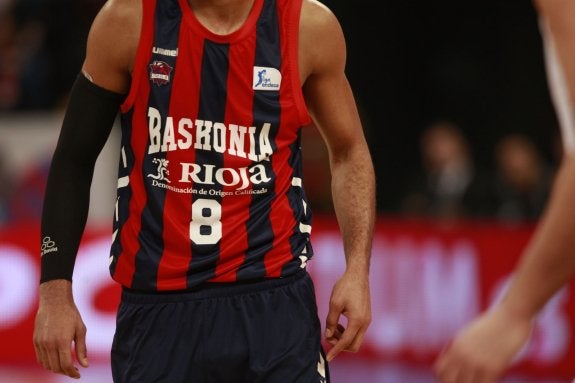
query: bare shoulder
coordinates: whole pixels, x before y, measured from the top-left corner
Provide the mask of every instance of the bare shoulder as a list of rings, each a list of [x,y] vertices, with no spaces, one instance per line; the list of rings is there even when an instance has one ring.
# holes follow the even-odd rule
[[[133,19],[138,17],[138,12],[141,17],[142,7],[142,0],[107,0],[102,7],[97,17],[107,18],[110,21],[119,21],[127,23],[131,23]]]
[[[97,40],[96,43],[102,43],[109,48],[127,49],[134,48],[138,44],[142,20],[142,0],[108,0],[101,9],[94,21],[91,28],[89,40]]]
[[[94,20],[89,33],[87,44],[86,59],[84,63],[83,70],[89,74],[97,84],[112,90],[121,91],[125,90],[127,81],[132,70],[139,41],[142,22],[142,0],[108,0],[101,9]],[[114,77],[122,77],[121,79]]]
[[[345,65],[346,50],[344,34],[339,21],[333,12],[324,4],[316,0],[303,0],[302,9],[300,19],[300,60],[302,60],[302,74],[310,75],[329,68],[333,64]]]
[[[569,0],[532,0],[533,4],[539,12],[554,11],[558,11],[563,10],[574,9],[573,5],[573,1]]]
[[[300,22],[300,32],[304,32],[304,37],[314,38],[321,37],[331,37],[327,40],[337,40],[343,36],[340,24],[334,13],[324,4],[316,0],[303,0]],[[322,43],[328,42],[330,41],[322,41]]]
[[[302,5],[302,14],[312,18],[314,18],[318,21],[324,20],[324,22],[329,22],[331,18],[334,22],[335,16],[331,10],[323,3],[317,0],[303,0]]]

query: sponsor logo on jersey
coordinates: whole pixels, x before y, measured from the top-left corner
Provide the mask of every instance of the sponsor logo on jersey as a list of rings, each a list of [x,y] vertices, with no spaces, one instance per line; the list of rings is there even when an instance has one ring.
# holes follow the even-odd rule
[[[259,194],[269,192],[265,187],[272,179],[266,164],[275,151],[270,138],[271,124],[266,122],[259,128],[198,119],[167,117],[162,116],[158,108],[148,107],[148,124],[149,142],[147,152],[155,169],[146,176],[151,179],[152,186],[162,188],[179,193],[217,195],[224,197],[230,195]],[[178,150],[198,150],[229,155],[254,162],[251,166],[218,168],[214,165],[180,162],[172,164],[165,158],[160,157],[159,154]],[[230,188],[231,192],[219,190],[221,186]]]
[[[156,54],[171,57],[177,57],[178,53],[178,49],[168,49],[157,47],[153,47],[152,53]]]
[[[156,180],[164,181],[168,183],[172,182],[168,179],[169,171],[167,168],[170,161],[162,158],[153,158],[151,162],[157,165],[156,174],[148,174],[147,176]]]
[[[268,184],[272,179],[267,173],[265,166],[262,164],[256,164],[250,167],[230,168],[217,168],[213,165],[206,164],[202,165],[194,163],[180,163],[180,177],[178,181],[181,187],[168,185],[171,181],[166,177],[170,173],[167,168],[169,164],[168,160],[153,157],[152,162],[158,165],[156,174],[151,173],[146,176],[153,179],[152,186],[170,190],[178,193],[191,194],[203,194],[212,196],[215,195],[222,197],[234,195],[257,194],[267,193],[267,188],[253,189],[250,187]],[[234,189],[232,191],[222,191],[211,187],[224,186]],[[188,187],[184,184],[193,184],[193,187]]]
[[[169,65],[163,61],[155,60],[150,65],[150,79],[154,84],[159,86],[167,84],[170,82],[170,78],[173,68]]]
[[[42,240],[41,251],[41,256],[43,256],[49,253],[58,251],[58,247],[57,249],[56,244],[49,236],[45,236]]]
[[[235,156],[241,158],[246,158],[257,162],[268,159],[273,153],[273,148],[269,137],[271,127],[271,123],[264,123],[259,129],[254,126],[247,127],[235,124],[228,124],[206,120],[183,118],[175,118],[171,116],[163,117],[158,109],[149,106],[148,111],[149,145],[147,153],[152,154],[191,149],[208,151]]]
[[[278,91],[280,87],[282,77],[281,73],[277,68],[254,66],[253,69],[253,90]]]
[[[272,179],[267,175],[265,166],[261,164],[257,164],[250,167],[232,168],[217,168],[213,165],[201,165],[194,163],[181,163],[182,169],[180,183],[192,183],[202,185],[217,185],[233,187],[237,190],[241,190],[245,189],[251,184],[256,185],[268,183]]]

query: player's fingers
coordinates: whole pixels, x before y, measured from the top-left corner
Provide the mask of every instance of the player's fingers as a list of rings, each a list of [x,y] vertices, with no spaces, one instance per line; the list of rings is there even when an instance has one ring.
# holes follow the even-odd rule
[[[440,355],[437,359],[433,367],[435,374],[441,383],[448,383],[452,382],[461,383],[497,383],[497,374],[485,366],[480,365],[476,362],[472,362],[461,355],[448,346]]]
[[[457,369],[453,369],[455,370],[450,371],[450,373],[446,375],[445,379],[445,383],[464,383],[463,380],[463,378],[460,371]]]
[[[472,369],[466,366],[461,366],[461,367],[458,372],[456,383],[481,383],[480,379],[476,372]]]
[[[362,321],[359,321],[351,319],[348,324],[348,329],[351,329],[354,335],[349,344],[346,346],[345,351],[356,352],[359,350],[359,347],[363,339],[363,335],[366,330],[365,326],[364,326]]]
[[[82,367],[88,367],[89,365],[87,354],[86,339],[86,328],[83,324],[80,329],[76,332],[75,344],[75,348],[76,356],[78,360]]]
[[[45,351],[46,357],[48,361],[49,366],[49,370],[56,373],[61,373],[62,371],[60,364],[59,353],[58,348],[55,342],[48,345],[46,346]]]
[[[65,350],[66,349],[60,349],[58,353],[60,366],[61,370],[61,373],[70,377],[78,379],[80,376],[78,369],[74,365],[72,359],[71,351],[69,349]]]
[[[496,381],[489,377],[489,375],[483,371],[477,371],[466,381],[469,383],[496,383],[494,382]]]
[[[455,366],[449,366],[449,368],[445,368],[445,369],[440,371],[437,375],[438,381],[441,383],[463,383],[459,380],[461,379],[459,375],[459,369]]]
[[[356,326],[350,325],[343,333],[339,340],[335,344],[329,351],[326,357],[328,362],[332,360],[342,351],[348,349],[349,346],[353,341],[359,329]]]
[[[460,358],[456,355],[450,354],[441,360],[437,374],[441,383],[494,383],[496,382],[488,379],[484,371],[473,365],[470,365],[464,358]]]
[[[437,359],[433,367],[434,372],[440,383],[450,383],[455,377],[457,373],[456,368],[457,364],[453,364],[453,358],[449,347],[444,349]]]
[[[363,328],[360,328],[355,337],[350,345],[347,350],[353,352],[358,352],[363,341],[366,331],[366,327],[361,327]]]
[[[350,316],[348,322],[348,329],[353,328],[355,335],[351,343],[346,349],[348,351],[355,352],[359,351],[359,349],[363,341],[364,336],[371,321],[371,317],[361,316]]]
[[[33,337],[33,342],[38,363],[42,365],[45,369],[50,370],[50,366],[46,347],[46,343],[42,340],[41,332],[35,329]]]
[[[329,311],[326,320],[326,326],[325,335],[327,339],[333,337],[337,329],[339,322],[339,318],[342,312],[343,307],[337,304],[332,301],[329,306]]]
[[[487,370],[478,366],[474,366],[464,365],[460,370],[459,375],[460,377],[457,383],[496,383],[497,381],[496,377]]]
[[[35,352],[36,360],[38,364],[43,365],[43,360],[42,351],[41,347],[40,342],[37,335],[35,334],[34,333],[33,342]]]
[[[469,383],[496,383],[498,380],[498,372],[492,369],[487,366],[478,365],[473,367],[473,369],[470,368],[472,379],[469,380]]]
[[[443,372],[444,371],[446,366],[445,365],[446,361],[445,360],[445,354],[443,350],[438,356],[435,361],[432,367],[432,369],[435,375],[439,377]]]
[[[45,369],[50,370],[50,367],[49,362],[45,348],[40,344],[37,349],[37,358],[39,358],[39,362]]]
[[[345,329],[342,324],[337,324],[337,325],[331,337],[326,337],[327,342],[333,345],[340,339]]]

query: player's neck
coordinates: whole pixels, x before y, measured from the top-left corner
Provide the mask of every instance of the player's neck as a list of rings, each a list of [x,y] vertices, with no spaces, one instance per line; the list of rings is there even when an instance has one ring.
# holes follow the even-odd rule
[[[187,0],[196,17],[205,27],[214,33],[224,35],[231,33],[240,28],[249,16],[251,10],[255,0]]]

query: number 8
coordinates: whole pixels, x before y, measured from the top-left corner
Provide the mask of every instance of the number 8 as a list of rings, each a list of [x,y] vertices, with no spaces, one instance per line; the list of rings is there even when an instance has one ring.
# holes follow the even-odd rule
[[[215,244],[221,239],[222,235],[221,210],[221,206],[218,201],[210,199],[197,199],[192,205],[192,219],[190,223],[190,239],[197,245]]]

